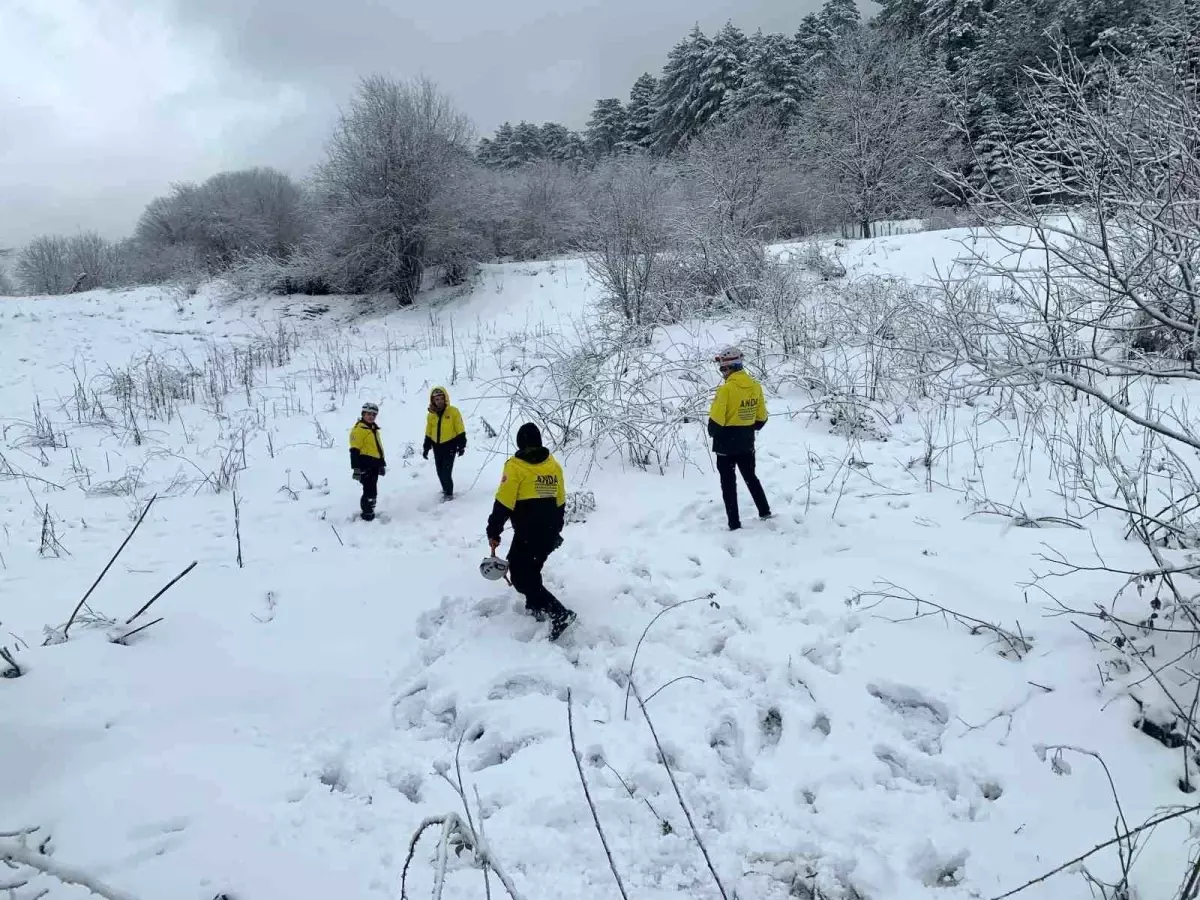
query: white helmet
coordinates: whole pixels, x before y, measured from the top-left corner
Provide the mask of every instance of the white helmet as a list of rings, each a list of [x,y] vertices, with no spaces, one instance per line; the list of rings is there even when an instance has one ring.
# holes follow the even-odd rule
[[[367,402],[362,405],[361,413],[379,413],[379,406],[372,402]]]
[[[496,581],[502,579],[507,572],[510,564],[505,559],[495,556],[484,557],[480,564],[480,572],[487,580]]]
[[[740,365],[743,361],[743,356],[739,348],[731,346],[722,350],[713,360],[722,365]]]

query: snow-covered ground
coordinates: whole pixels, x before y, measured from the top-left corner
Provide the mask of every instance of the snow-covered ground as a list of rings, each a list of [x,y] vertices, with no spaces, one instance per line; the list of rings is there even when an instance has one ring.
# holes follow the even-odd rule
[[[572,333],[593,295],[580,261],[488,266],[473,291],[441,294],[405,311],[347,297],[221,301],[211,288],[191,298],[153,290],[0,301],[0,636],[25,674],[0,683],[0,833],[38,827],[23,843],[126,898],[396,898],[411,835],[424,818],[464,810],[452,787],[457,753],[472,813],[519,892],[527,899],[619,896],[570,751],[567,696],[589,792],[630,898],[720,896],[668,776],[672,773],[728,897],[890,900],[997,896],[1112,837],[1116,810],[1104,768],[1088,757],[1038,749],[1063,744],[1102,753],[1130,824],[1179,801],[1180,756],[1138,731],[1125,677],[1103,672],[1088,638],[1027,583],[1046,568],[1047,545],[1073,559],[1145,566],[1116,518],[1074,527],[1014,528],[1006,517],[976,514],[981,496],[1046,516],[1062,509],[1027,441],[985,410],[962,408],[941,417],[933,472],[917,464],[928,440],[918,413],[894,424],[888,441],[850,442],[804,413],[812,399],[794,386],[767,397],[773,418],[759,440],[759,470],[777,516],[744,528],[728,533],[701,420],[685,428],[685,455],[662,472],[567,456],[568,490],[592,492],[596,505],[547,564],[548,583],[580,618],[556,646],[508,588],[480,578],[485,518],[519,418],[495,380],[529,368],[531,340]],[[946,231],[848,243],[840,253],[849,273],[930,279],[961,254],[965,232]],[[442,505],[432,465],[419,456],[428,390],[445,384],[467,420],[470,448],[456,469],[459,497]],[[389,462],[376,523],[358,522],[345,438],[365,399],[377,400]],[[1187,825],[1177,821],[1161,826],[1137,863],[1135,882],[1146,898],[1169,897],[1183,877]],[[26,868],[0,868],[0,887],[27,881],[11,897],[81,898],[87,892]],[[1112,577],[1096,571],[1054,583],[1055,597],[1080,607],[1113,595]],[[444,897],[482,897],[482,879],[469,854],[451,855]],[[147,516],[61,643],[55,636],[155,494]],[[1029,889],[1024,896],[1070,900],[1092,896],[1084,879],[1069,872]],[[409,870],[409,894],[428,895],[438,840],[427,833]],[[701,365],[736,323],[688,326]],[[122,623],[193,560],[196,566],[130,626]],[[972,619],[922,616],[910,593]],[[662,750],[625,685],[632,669]],[[1113,853],[1088,860],[1103,877],[1117,869]],[[109,639],[162,617],[122,644]]]

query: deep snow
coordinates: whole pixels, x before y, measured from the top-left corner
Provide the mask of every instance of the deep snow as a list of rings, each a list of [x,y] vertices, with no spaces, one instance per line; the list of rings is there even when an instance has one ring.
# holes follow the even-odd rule
[[[1179,801],[1179,756],[1131,727],[1137,712],[1123,690],[1139,673],[1105,679],[1089,640],[1026,586],[1048,545],[1073,558],[1146,565],[1115,519],[1082,530],[1013,528],[1006,518],[974,514],[977,495],[1052,516],[1059,509],[1048,485],[1018,476],[1025,444],[970,408],[950,416],[934,480],[910,463],[923,452],[918,416],[896,425],[889,440],[853,445],[800,412],[809,400],[795,389],[767,397],[773,419],[760,437],[759,469],[777,516],[728,534],[701,423],[689,431],[687,460],[661,473],[568,457],[568,490],[593,492],[596,506],[547,565],[548,581],[580,619],[556,647],[509,589],[478,577],[493,489],[518,420],[492,380],[527,365],[531,337],[569,333],[593,295],[580,261],[489,266],[471,293],[437,295],[406,311],[351,298],[223,301],[212,287],[191,298],[153,289],[0,302],[0,510],[0,636],[26,674],[0,683],[0,833],[38,825],[53,858],[135,898],[395,898],[410,835],[423,817],[463,809],[434,767],[453,764],[457,742],[469,797],[478,790],[493,851],[527,898],[618,896],[567,743],[568,690],[586,775],[619,870],[632,897],[718,896],[636,703],[626,711],[625,675],[643,628],[666,606],[639,650],[634,680],[648,698],[647,708],[723,883],[740,897],[911,898],[996,896],[1111,837],[1115,810],[1104,771],[1092,759],[1068,754],[1071,773],[1039,757],[1038,745],[1073,745],[1103,753],[1131,824]],[[282,332],[294,333],[285,364],[263,363],[216,406],[179,387],[169,413],[130,431],[112,397],[121,367],[201,362],[212,347],[248,346]],[[959,256],[966,232],[940,232],[847,243],[841,256],[850,271],[929,279]],[[460,496],[441,505],[433,469],[418,453],[430,385],[446,384],[467,420],[470,448],[455,470]],[[381,522],[358,522],[344,438],[363,399],[377,400],[390,469],[381,483]],[[88,615],[64,643],[42,647],[45,626],[60,627],[156,491],[148,517],[87,604],[91,612],[123,621],[192,560],[199,564],[143,617],[164,619],[120,646]],[[1185,824],[1161,826],[1134,870],[1144,897],[1170,897],[1185,869]],[[906,591],[1023,636],[1028,653],[940,616],[911,620],[914,603],[877,596]],[[1112,580],[1094,572],[1054,583],[1056,597],[1079,606],[1114,593]],[[452,859],[446,898],[483,896],[468,854]],[[1083,878],[1068,872],[1024,895],[1069,900],[1092,896]],[[245,459],[237,482],[243,568],[238,568],[232,492],[213,490],[223,463]],[[48,876],[32,876],[16,898],[86,896]],[[410,874],[410,894],[427,895],[434,838],[425,838]],[[703,352],[729,337],[729,324],[693,325],[689,334]],[[61,551],[40,552],[46,507]],[[1112,855],[1090,859],[1096,873],[1112,874]],[[0,868],[0,886],[31,874]],[[958,446],[972,432],[981,452]]]

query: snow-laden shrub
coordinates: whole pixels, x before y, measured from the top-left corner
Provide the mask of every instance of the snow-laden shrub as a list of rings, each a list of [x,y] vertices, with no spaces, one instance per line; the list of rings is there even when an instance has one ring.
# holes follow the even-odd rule
[[[333,287],[320,261],[311,251],[299,251],[283,261],[265,254],[243,257],[232,265],[226,276],[226,280],[237,296],[280,295],[327,295],[333,292]]]
[[[712,387],[697,374],[696,365],[703,354],[673,345],[658,346],[650,329],[628,329],[602,323],[580,327],[571,340],[552,335],[536,338],[525,347],[528,356],[519,373],[500,380],[498,388],[508,395],[517,414],[541,424],[547,444],[566,455],[585,451],[594,460],[614,454],[638,468],[662,471],[674,460],[686,460],[691,449],[684,430],[704,420]]]
[[[782,262],[770,264],[757,286],[753,338],[747,345],[769,384],[799,386],[814,396],[816,410],[851,432],[881,437],[899,407],[924,400],[943,388],[940,374],[953,347],[942,335],[945,324],[928,294],[900,279],[874,276],[834,282],[816,282],[795,264]]]
[[[47,235],[36,237],[18,253],[14,270],[16,277],[26,293],[58,295],[83,289],[110,288],[121,286],[127,282],[127,262],[121,247],[91,231],[71,236]]]

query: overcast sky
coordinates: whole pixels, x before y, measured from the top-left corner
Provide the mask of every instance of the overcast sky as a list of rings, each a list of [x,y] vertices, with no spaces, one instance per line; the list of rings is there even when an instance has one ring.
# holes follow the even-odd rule
[[[697,22],[710,34],[730,18],[744,30],[793,31],[804,14],[819,8],[821,0],[336,0],[0,0],[0,247],[18,245],[35,234],[95,229],[111,237],[126,236],[146,202],[176,181],[201,180],[219,170],[269,164],[301,177],[319,157],[330,125],[360,76],[379,73],[401,78],[425,74],[451,95],[485,135],[505,120],[559,121],[576,128],[585,124],[594,98],[625,95],[641,71],[658,72],[670,47]]]

